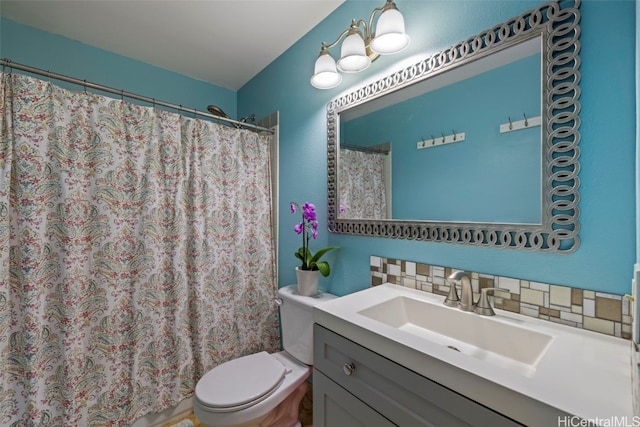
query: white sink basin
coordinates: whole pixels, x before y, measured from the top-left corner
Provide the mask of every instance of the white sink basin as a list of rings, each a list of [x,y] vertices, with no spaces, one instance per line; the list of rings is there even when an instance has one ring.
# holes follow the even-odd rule
[[[496,365],[528,377],[535,373],[536,366],[544,355],[552,340],[552,336],[537,332],[497,320],[493,318],[463,311],[424,300],[415,299],[405,296],[399,296],[358,311],[358,314],[383,323],[396,329],[404,331],[461,353]]]

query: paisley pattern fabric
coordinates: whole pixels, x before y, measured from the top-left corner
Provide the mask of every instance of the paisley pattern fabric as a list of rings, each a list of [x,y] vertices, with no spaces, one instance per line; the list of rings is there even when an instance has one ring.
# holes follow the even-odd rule
[[[279,348],[278,316],[273,300],[277,290],[271,222],[269,137],[85,92],[72,92],[30,76],[1,74],[0,105],[0,426],[126,426],[147,413],[160,411],[193,394],[196,382],[208,370],[228,359],[262,350],[273,351]]]
[[[339,218],[360,219],[384,219],[391,218],[387,211],[385,176],[385,162],[386,154],[365,152],[340,148],[339,163],[340,174],[338,182],[341,210],[338,214]]]

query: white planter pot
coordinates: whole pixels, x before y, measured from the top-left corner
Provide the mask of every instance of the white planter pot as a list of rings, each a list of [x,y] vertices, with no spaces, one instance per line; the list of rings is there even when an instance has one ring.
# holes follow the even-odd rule
[[[320,271],[301,270],[296,266],[297,285],[298,289],[298,293],[303,296],[313,296],[317,295],[318,291],[318,286]]]

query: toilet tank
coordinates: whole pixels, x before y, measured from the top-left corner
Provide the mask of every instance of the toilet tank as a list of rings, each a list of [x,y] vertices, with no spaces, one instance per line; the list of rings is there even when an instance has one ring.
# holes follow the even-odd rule
[[[323,302],[331,300],[336,298],[336,296],[328,293],[322,292],[315,296],[302,296],[298,294],[297,285],[292,285],[278,289],[278,295],[281,301],[280,310],[281,325],[283,346],[285,351],[304,364],[313,365],[313,307]]]

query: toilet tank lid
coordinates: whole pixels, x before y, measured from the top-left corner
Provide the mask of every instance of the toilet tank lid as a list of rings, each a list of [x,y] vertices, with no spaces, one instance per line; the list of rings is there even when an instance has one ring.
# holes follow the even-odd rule
[[[326,292],[320,292],[314,296],[303,296],[299,294],[297,289],[297,285],[293,284],[279,289],[278,292],[279,297],[285,300],[289,300],[297,303],[303,305],[311,307],[315,306],[323,302],[331,300],[338,297],[334,295]]]

